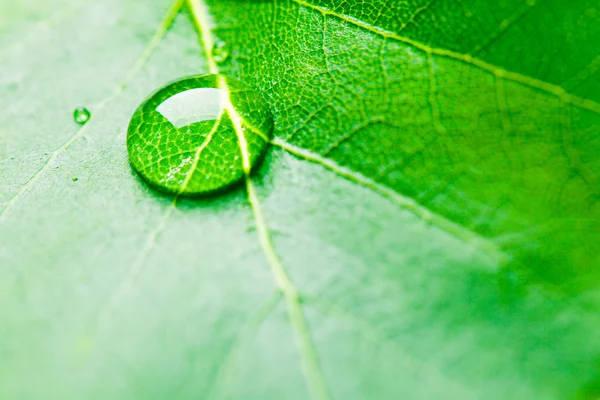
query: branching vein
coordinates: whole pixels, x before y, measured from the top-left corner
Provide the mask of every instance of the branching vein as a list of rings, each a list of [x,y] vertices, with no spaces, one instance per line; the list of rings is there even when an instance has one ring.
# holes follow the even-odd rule
[[[225,81],[222,77],[219,81],[221,89],[224,93],[224,109],[231,119],[236,133],[242,158],[247,193],[255,221],[260,243],[275,281],[285,300],[289,317],[294,333],[309,391],[314,399],[325,400],[330,398],[329,392],[316,352],[302,308],[297,290],[280,261],[273,244],[262,211],[260,203],[251,175],[251,163],[244,131],[242,118],[231,104],[229,90]],[[206,55],[208,65],[211,73],[218,73],[217,64],[211,54],[212,46],[212,34],[210,30],[210,15],[207,7],[202,0],[186,0]]]
[[[254,337],[262,324],[269,316],[280,302],[281,298],[281,293],[278,289],[269,298],[266,302],[259,307],[257,311],[252,314],[247,320],[230,346],[224,360],[219,367],[213,385],[210,389],[207,399],[215,399],[222,398],[222,391],[225,390],[227,383],[232,381],[235,370],[235,366],[243,346],[253,337]]]
[[[381,37],[398,41],[425,52],[438,56],[456,60],[464,63],[469,64],[496,75],[502,75],[505,79],[516,82],[529,87],[546,92],[559,98],[563,101],[581,108],[600,113],[600,103],[588,99],[582,98],[566,92],[564,88],[527,76],[517,73],[509,71],[473,57],[471,54],[463,54],[449,50],[436,48],[431,47],[409,38],[397,34],[378,27],[373,26],[358,19],[312,4],[305,0],[292,0],[300,5],[317,11],[325,15],[329,15],[381,36]]]
[[[63,145],[53,152],[43,165],[9,201],[0,213],[0,223],[12,208],[24,194],[28,192],[41,176],[49,169],[56,159],[76,141],[84,135],[92,120],[96,114],[112,101],[119,96],[133,78],[141,69],[145,64],[156,47],[172,24],[183,4],[183,0],[175,0],[169,12],[142,53],[128,72],[122,82],[114,89],[110,95],[92,107],[94,113],[86,124],[77,130]]]

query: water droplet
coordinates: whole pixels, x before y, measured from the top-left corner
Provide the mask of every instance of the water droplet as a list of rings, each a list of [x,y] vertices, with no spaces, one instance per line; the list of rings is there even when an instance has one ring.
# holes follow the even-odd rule
[[[215,43],[212,50],[212,55],[214,59],[217,63],[221,63],[225,62],[228,58],[230,54],[230,50],[229,46],[226,42],[220,41],[216,43]]]
[[[241,180],[251,167],[257,164],[267,147],[273,130],[273,122],[271,112],[261,95],[241,82],[221,75],[203,75],[185,78],[171,83],[152,94],[139,106],[132,116],[127,133],[127,148],[133,168],[150,184],[168,193],[191,195],[214,192],[229,186]]]
[[[74,119],[78,124],[83,125],[87,122],[88,122],[91,116],[90,111],[85,108],[81,107],[77,107],[74,111],[73,115]]]

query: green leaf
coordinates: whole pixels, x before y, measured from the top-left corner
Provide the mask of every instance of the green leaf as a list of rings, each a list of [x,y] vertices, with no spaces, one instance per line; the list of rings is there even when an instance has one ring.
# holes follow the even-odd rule
[[[260,95],[242,83],[220,75],[201,75],[182,79],[169,84],[146,99],[134,113],[128,128],[127,146],[130,160],[137,172],[158,189],[178,195],[194,195],[222,191],[244,178],[262,157],[270,141],[273,125],[270,109]]]
[[[246,399],[595,398],[600,394],[600,316],[600,272],[596,244],[600,239],[600,97],[598,4],[591,0],[501,1],[497,2],[313,0],[185,0],[152,2],[141,0],[86,2],[52,0],[1,4],[0,125],[0,399],[242,398]],[[197,200],[162,196],[146,186],[129,165],[125,141],[130,116],[147,95],[176,78],[205,73],[221,73],[244,82],[262,94],[274,114],[274,146],[256,173],[244,167],[245,185],[218,196]],[[89,108],[92,118],[81,128],[71,117],[76,107]],[[224,42],[229,56],[213,57]]]

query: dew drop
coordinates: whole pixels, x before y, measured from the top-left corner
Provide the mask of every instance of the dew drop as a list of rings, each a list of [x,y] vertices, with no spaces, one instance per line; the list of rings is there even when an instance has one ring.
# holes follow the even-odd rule
[[[226,42],[220,41],[216,43],[215,43],[212,50],[212,56],[217,63],[222,63],[226,61],[229,57],[230,53],[230,49],[228,44]]]
[[[79,107],[74,110],[73,115],[74,120],[78,123],[78,124],[83,125],[88,122],[91,116],[91,115],[88,109],[81,107]]]
[[[242,180],[246,173],[245,164],[251,168],[259,162],[267,147],[273,130],[273,120],[270,110],[261,95],[242,82],[220,75],[202,75],[184,78],[171,83],[160,89],[145,99],[132,116],[127,133],[127,149],[132,166],[143,179],[158,189],[172,194],[195,195],[218,191]]]

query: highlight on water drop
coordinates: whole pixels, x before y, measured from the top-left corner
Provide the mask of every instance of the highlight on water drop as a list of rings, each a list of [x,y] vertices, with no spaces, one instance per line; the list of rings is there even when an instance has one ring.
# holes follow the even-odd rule
[[[269,144],[273,129],[272,113],[263,98],[257,91],[241,82],[219,74],[187,77],[168,84],[149,96],[137,109],[132,116],[127,133],[127,149],[132,166],[142,178],[154,187],[165,192],[177,195],[198,195],[219,191],[241,181],[260,160]]]

